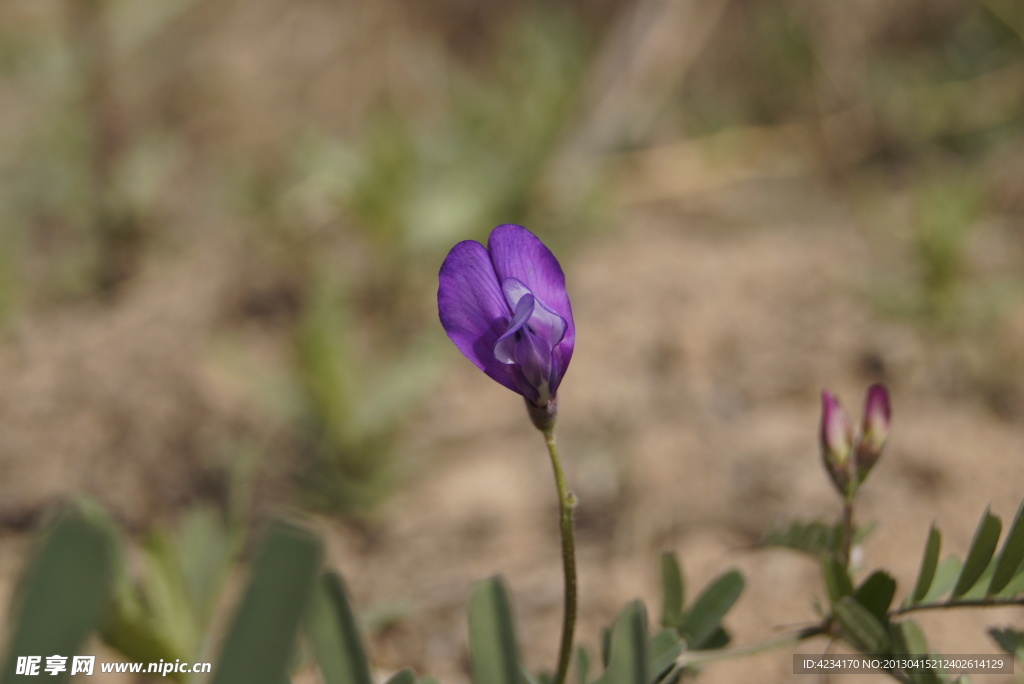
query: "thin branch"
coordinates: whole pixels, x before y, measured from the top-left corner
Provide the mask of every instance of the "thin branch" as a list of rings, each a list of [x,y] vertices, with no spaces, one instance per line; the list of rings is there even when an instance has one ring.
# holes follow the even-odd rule
[[[794,632],[770,639],[732,648],[684,652],[675,661],[676,668],[680,669],[690,666],[738,657],[753,655],[764,652],[793,645],[815,637],[827,635],[830,625],[830,620],[819,623]]]
[[[979,608],[1013,606],[1024,606],[1024,595],[1011,598],[990,598],[959,600],[951,600],[905,606],[890,610],[887,615],[891,618],[919,611],[962,608]]]

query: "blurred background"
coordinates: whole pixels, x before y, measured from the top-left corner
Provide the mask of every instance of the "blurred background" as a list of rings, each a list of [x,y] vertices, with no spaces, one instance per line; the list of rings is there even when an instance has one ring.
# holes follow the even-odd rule
[[[582,638],[594,648],[598,629],[628,598],[654,596],[658,551],[675,548],[697,584],[735,564],[752,578],[733,631],[741,641],[814,616],[805,590],[818,569],[803,559],[746,550],[773,521],[837,514],[816,452],[817,394],[827,386],[856,414],[868,383],[886,381],[894,395],[893,446],[866,489],[861,516],[884,523],[865,548],[865,568],[883,562],[910,583],[930,520],[938,519],[961,554],[985,505],[1011,516],[1024,478],[1024,4],[1011,0],[806,1],[714,0],[438,2],[320,0],[18,0],[0,5],[0,536],[5,597],[30,533],[53,503],[83,494],[101,502],[133,540],[175,534],[188,555],[190,520],[247,531],[282,506],[309,516],[329,537],[332,561],[348,578],[382,672],[409,665],[450,682],[465,681],[464,604],[472,581],[501,571],[515,593],[527,662],[536,669],[553,663],[561,600],[555,497],[541,443],[517,400],[458,356],[436,320],[436,271],[450,246],[506,222],[524,223],[552,247],[565,269],[579,329],[576,354],[560,394],[563,453],[580,499]],[[787,679],[790,659],[777,655],[709,670],[705,680]],[[935,621],[948,652],[992,652],[979,625]]]

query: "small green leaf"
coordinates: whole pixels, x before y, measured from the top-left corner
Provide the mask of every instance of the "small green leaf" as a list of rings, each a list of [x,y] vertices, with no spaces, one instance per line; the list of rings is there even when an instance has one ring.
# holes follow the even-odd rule
[[[745,581],[741,573],[736,570],[731,570],[719,576],[709,584],[695,600],[685,617],[682,632],[690,648],[697,649],[702,648],[705,643],[717,630],[721,621],[732,607],[744,589]]]
[[[757,546],[786,548],[805,553],[818,558],[823,558],[839,552],[842,544],[842,525],[815,521],[807,522],[798,521],[774,527],[758,542]],[[873,522],[854,529],[853,544],[861,543],[876,529]]]
[[[987,589],[991,581],[995,568],[995,563],[991,561],[985,569],[982,574],[971,589],[961,596],[951,600],[975,600],[985,598]]]
[[[1002,629],[993,628],[989,630],[990,636],[995,640],[999,647],[1019,661],[1024,663],[1024,632],[1008,628]]]
[[[174,544],[179,555],[183,580],[198,624],[204,626],[211,617],[221,587],[229,569],[234,551],[234,541],[220,514],[212,506],[194,505],[187,510],[174,536]]]
[[[368,660],[359,633],[358,627],[341,578],[335,573],[329,572],[321,575],[318,580],[309,617],[309,631],[320,668],[326,684],[372,684]],[[410,672],[409,681],[414,679]]]
[[[108,607],[112,586],[117,540],[105,524],[90,519],[88,511],[76,506],[62,511],[43,535],[19,581],[9,633],[8,651],[1,681],[5,684],[35,681],[41,677],[17,674],[17,657],[24,656],[74,655],[97,626]],[[54,682],[67,682],[70,675],[69,667],[61,674],[40,678]]]
[[[323,553],[322,544],[309,530],[278,519],[269,526],[261,551],[252,564],[251,578],[233,618],[212,678],[212,684],[280,684],[285,681],[298,627],[305,614],[312,596]]]
[[[925,656],[930,654],[926,639],[919,625],[914,621],[909,619],[898,623],[890,623],[890,634],[892,638],[892,651],[893,655]],[[907,673],[914,684],[941,684],[942,680],[932,668],[925,670],[917,670]]]
[[[954,555],[950,554],[941,561],[936,570],[935,577],[930,588],[920,603],[930,603],[939,599],[951,590],[960,574],[962,565],[960,560]]]
[[[721,649],[728,645],[731,640],[731,635],[727,630],[720,626],[699,646],[703,650],[710,650]]]
[[[841,538],[839,528],[835,525],[817,521],[805,522],[797,521],[785,525],[772,528],[759,542],[759,546],[788,548],[818,557],[824,557],[838,550]]]
[[[664,673],[673,666],[675,660],[682,651],[684,645],[674,629],[665,629],[651,637],[649,646],[650,662],[649,671],[657,677]]]
[[[918,575],[911,597],[911,603],[920,602],[926,595],[934,579],[941,545],[941,534],[934,524],[930,528]]]
[[[893,636],[894,648],[898,648],[900,653],[908,655],[926,655],[930,653],[925,635],[916,621],[908,619],[890,625],[890,632]]]
[[[887,652],[890,642],[889,636],[881,622],[866,608],[860,604],[851,596],[845,596],[833,606],[833,615],[842,628],[850,643],[864,653],[871,654],[878,654]]]
[[[521,669],[510,602],[503,581],[497,576],[477,583],[472,593],[469,605],[470,654],[473,681],[482,684],[519,684]]]
[[[986,509],[976,531],[959,577],[953,590],[953,597],[962,596],[975,585],[988,565],[996,548],[1001,530],[1001,522],[999,518],[993,515]]]
[[[1024,593],[1024,566],[1017,571],[1017,573],[1003,589],[998,594],[999,597],[1014,597]]]
[[[829,597],[830,603],[834,604],[844,597],[853,593],[853,585],[846,566],[835,556],[830,556],[823,562],[823,570],[826,587]]]
[[[594,684],[649,684],[649,664],[646,610],[641,602],[633,601],[621,612],[614,625],[612,631],[609,662],[606,670]]]
[[[1022,501],[1018,509],[1011,527],[1006,537],[996,563],[994,572],[987,591],[988,595],[996,594],[1008,585],[1024,561],[1024,501]]]
[[[664,552],[661,559],[662,599],[662,612],[661,625],[667,628],[678,629],[682,626],[685,595],[684,596],[685,587],[683,575],[678,560],[673,552]]]
[[[396,673],[386,680],[386,684],[415,684],[416,682],[414,671],[410,668],[406,668]]]
[[[175,546],[169,532],[157,529],[147,537],[143,545],[146,561],[146,574],[142,586],[143,600],[152,623],[158,628],[161,638],[174,653],[187,654],[195,651],[201,639],[201,626],[198,621],[194,604],[189,595],[187,583],[182,565],[183,556]]]
[[[875,571],[854,591],[853,597],[883,624],[887,623],[887,612],[894,596],[896,588],[896,582],[890,575],[882,571]]]
[[[575,668],[578,684],[589,684],[590,662],[590,658],[586,649],[577,645],[575,655]]]

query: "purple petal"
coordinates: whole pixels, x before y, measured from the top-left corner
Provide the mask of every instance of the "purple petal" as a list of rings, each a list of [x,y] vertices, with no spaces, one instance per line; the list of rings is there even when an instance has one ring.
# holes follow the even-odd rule
[[[454,246],[443,263],[439,274],[438,307],[440,320],[449,337],[466,357],[493,379],[513,391],[522,392],[515,367],[502,364],[494,358],[494,348],[499,339],[505,332],[512,313],[501,289],[488,252],[479,242],[463,241]]]
[[[888,390],[883,384],[875,383],[869,389],[866,396],[862,428],[863,440],[876,450],[880,451],[886,440],[891,419],[891,410]]]
[[[553,352],[552,394],[554,393],[570,361],[575,341],[575,329],[570,302],[566,291],[564,275],[558,262],[549,249],[534,235],[524,227],[513,224],[504,224],[495,228],[489,237],[488,249],[498,281],[503,282],[508,278],[514,278],[522,282],[547,309],[563,319],[566,324],[565,333]]]
[[[848,458],[853,445],[853,425],[836,397],[827,391],[822,392],[821,440],[823,451],[827,457],[839,464],[844,463]]]
[[[518,312],[518,304],[527,294],[533,302],[529,324],[530,332],[537,335],[547,343],[552,349],[563,340],[567,327],[566,321],[532,293],[522,282],[514,278],[506,278],[502,283],[502,289],[509,305]]]
[[[505,365],[518,363],[515,351],[516,335],[528,321],[533,314],[535,306],[535,298],[527,292],[524,296],[518,299],[515,308],[515,313],[506,331],[495,344],[493,354],[495,359]]]

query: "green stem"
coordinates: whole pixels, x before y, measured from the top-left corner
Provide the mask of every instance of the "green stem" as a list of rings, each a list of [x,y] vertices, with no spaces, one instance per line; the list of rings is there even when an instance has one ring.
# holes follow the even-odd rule
[[[572,649],[577,607],[577,586],[573,524],[573,517],[576,500],[575,495],[568,490],[555,439],[553,424],[543,430],[554,473],[559,502],[560,522],[565,590],[563,625],[557,671],[552,684],[564,684],[568,671]]]
[[[796,632],[789,633],[770,639],[728,649],[718,649],[703,651],[686,651],[677,658],[671,674],[675,674],[687,667],[738,657],[753,655],[768,651],[793,645],[812,638],[828,634],[828,623],[824,622],[800,630]],[[668,681],[671,677],[665,677],[663,681]]]
[[[988,598],[948,601],[917,604],[894,609],[888,612],[889,617],[896,617],[919,611],[964,608],[979,608],[1013,606],[1024,606],[1024,597],[1019,596],[1011,598]]]
[[[844,567],[849,568],[851,557],[851,551],[854,533],[853,516],[853,495],[849,495],[844,498],[842,513],[842,537],[841,560]]]

